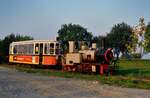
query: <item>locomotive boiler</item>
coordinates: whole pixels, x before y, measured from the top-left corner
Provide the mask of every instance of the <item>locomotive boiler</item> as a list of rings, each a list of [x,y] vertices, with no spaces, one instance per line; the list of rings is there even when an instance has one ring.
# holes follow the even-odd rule
[[[69,41],[69,52],[64,55],[62,62],[63,62],[62,65],[64,71],[77,71],[85,73],[91,73],[104,75],[102,74],[110,72],[110,68],[109,66],[113,58],[112,48],[109,48],[105,50],[106,49],[99,49],[96,47],[96,43],[93,43],[91,47],[86,46],[88,45],[83,44],[79,45],[81,47],[75,48],[75,42],[73,41]]]

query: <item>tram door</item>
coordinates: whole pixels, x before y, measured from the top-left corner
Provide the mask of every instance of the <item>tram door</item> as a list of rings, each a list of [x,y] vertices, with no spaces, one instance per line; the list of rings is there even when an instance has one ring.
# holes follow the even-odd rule
[[[43,43],[40,43],[39,56],[39,64],[42,65],[43,57]]]

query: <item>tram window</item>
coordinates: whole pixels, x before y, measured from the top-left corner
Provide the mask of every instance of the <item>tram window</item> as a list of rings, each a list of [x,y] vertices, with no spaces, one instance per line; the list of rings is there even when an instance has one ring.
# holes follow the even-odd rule
[[[33,50],[34,46],[33,44],[22,44],[20,45],[15,45],[13,49],[13,53],[16,54],[33,54]]]
[[[59,54],[59,44],[57,42],[56,47],[55,54]]]
[[[50,49],[50,54],[54,55],[52,54],[54,54],[54,49]]]
[[[17,52],[17,50],[15,46],[14,45],[13,53],[16,54]]]
[[[20,52],[20,50],[19,45],[15,45],[14,48],[14,52],[13,50],[14,54],[19,54]]]
[[[27,44],[26,46],[27,50],[26,48],[27,51],[27,54],[33,54],[34,46],[34,44]]]
[[[35,54],[39,54],[39,44],[37,44],[39,43],[35,44]]]
[[[53,56],[54,52],[54,43],[50,43],[50,54],[52,54]]]
[[[13,51],[14,54],[18,54],[19,52],[18,45],[15,45]]]
[[[26,49],[28,49],[27,45],[18,45],[17,49],[17,53],[20,54],[28,54],[28,50]]]
[[[56,45],[56,49],[59,49],[59,44],[57,43]]]
[[[54,48],[54,43],[50,43],[50,48]]]

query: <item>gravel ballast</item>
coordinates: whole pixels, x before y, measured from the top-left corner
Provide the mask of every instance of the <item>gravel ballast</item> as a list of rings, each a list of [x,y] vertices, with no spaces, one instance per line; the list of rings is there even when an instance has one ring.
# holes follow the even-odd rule
[[[0,67],[0,98],[150,98],[150,90],[137,89],[131,88],[124,88],[112,86],[104,85],[96,81],[90,81],[75,79],[65,78],[50,76],[44,76],[32,74],[21,72],[17,72],[16,70],[3,67]]]

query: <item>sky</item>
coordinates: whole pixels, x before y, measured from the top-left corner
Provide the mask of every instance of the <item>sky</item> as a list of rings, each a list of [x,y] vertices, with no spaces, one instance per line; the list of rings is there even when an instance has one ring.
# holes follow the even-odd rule
[[[145,19],[145,23],[146,23],[150,22],[150,0],[0,0],[0,39],[1,39],[8,35],[12,33],[17,34],[33,36],[36,39],[51,39],[55,40],[56,36],[57,36],[57,32],[61,27],[61,25],[66,24],[72,23],[73,24],[79,24],[84,27],[87,28],[87,31],[92,32],[94,36],[101,35],[106,35],[111,29],[113,25],[119,23],[124,22],[132,26],[136,25],[138,23],[139,17],[143,16]]]

